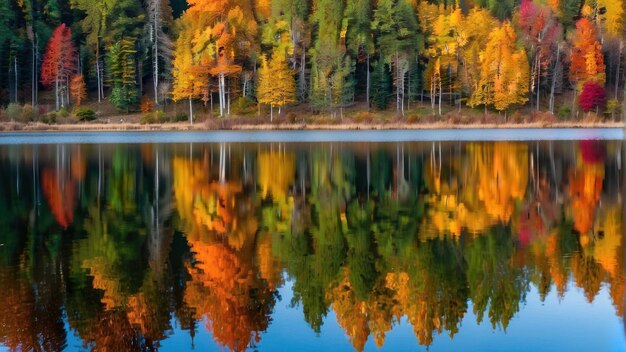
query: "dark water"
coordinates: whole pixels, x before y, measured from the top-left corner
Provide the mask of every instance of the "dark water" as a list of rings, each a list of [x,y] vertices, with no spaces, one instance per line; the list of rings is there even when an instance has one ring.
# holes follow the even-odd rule
[[[331,143],[251,143],[0,145],[0,350],[82,350],[127,351],[141,350],[328,351],[372,350],[405,351],[625,351],[624,322],[624,145],[619,141]]]

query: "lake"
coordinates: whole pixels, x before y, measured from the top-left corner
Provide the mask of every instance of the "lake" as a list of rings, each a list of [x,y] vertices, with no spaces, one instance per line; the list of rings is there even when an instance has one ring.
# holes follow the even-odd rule
[[[475,130],[348,132],[170,132],[5,134],[0,137],[0,350],[79,351],[83,350],[252,351],[625,351],[626,342],[624,326],[625,285],[624,208],[626,147],[622,130]]]

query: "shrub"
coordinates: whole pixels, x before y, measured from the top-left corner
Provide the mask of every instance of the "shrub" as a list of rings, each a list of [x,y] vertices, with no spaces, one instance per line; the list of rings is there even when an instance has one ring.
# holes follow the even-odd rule
[[[62,117],[63,118],[67,118],[69,115],[69,111],[66,107],[62,107],[58,112],[58,116]]]
[[[38,116],[37,112],[33,107],[33,106],[29,104],[25,104],[22,108],[20,119],[21,122],[25,122],[25,123],[29,122],[34,121],[36,120]]]
[[[407,117],[407,123],[412,124],[419,122],[420,118],[419,115],[415,114],[412,114]]]
[[[143,124],[163,123],[168,121],[166,114],[161,110],[157,110],[157,111],[145,113],[142,115],[141,122]]]
[[[614,119],[616,114],[619,114],[621,106],[619,101],[616,99],[611,99],[607,102],[606,109],[606,114],[611,115],[611,118]]]
[[[560,119],[564,120],[570,117],[571,117],[572,113],[571,108],[568,106],[562,106],[559,110],[557,114]]]
[[[57,115],[55,112],[51,112],[42,116],[41,121],[42,122],[48,124],[55,124],[57,121]]]
[[[148,113],[152,111],[154,107],[154,103],[150,98],[146,97],[143,97],[140,104],[140,111],[145,114],[146,113]]]
[[[290,123],[295,123],[298,115],[294,112],[288,112],[286,115],[286,120]]]
[[[77,108],[75,112],[75,116],[77,117],[79,121],[92,121],[96,119],[96,114],[93,110],[86,108]]]
[[[143,124],[150,124],[154,123],[153,113],[144,113],[141,118],[140,123]]]
[[[21,118],[22,112],[22,107],[18,104],[12,103],[7,106],[5,113],[6,117],[10,120],[18,120]]]
[[[373,119],[373,117],[371,113],[367,111],[359,111],[361,112],[357,112],[354,117],[354,121],[358,123],[368,123],[372,121]]]
[[[245,97],[240,97],[236,99],[231,103],[231,110],[234,115],[246,115],[254,113],[256,110],[256,103],[253,101]]]
[[[185,113],[179,113],[175,115],[175,122],[181,122],[188,121],[188,115]]]
[[[579,106],[583,111],[588,112],[597,108],[604,107],[606,104],[606,93],[605,88],[601,85],[592,81],[584,83],[581,94],[579,98]]]
[[[162,123],[168,122],[168,118],[163,110],[158,110],[154,112],[153,113],[153,117],[155,121],[155,122]]]

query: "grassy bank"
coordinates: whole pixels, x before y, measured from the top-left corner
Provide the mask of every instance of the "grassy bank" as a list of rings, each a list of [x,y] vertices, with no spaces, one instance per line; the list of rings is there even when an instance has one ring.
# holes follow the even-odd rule
[[[429,106],[421,104],[407,110],[404,117],[397,116],[394,111],[367,111],[366,106],[357,106],[338,112],[314,113],[301,106],[292,108],[286,113],[271,120],[266,111],[249,110],[231,117],[219,118],[207,111],[198,110],[193,126],[188,122],[188,118],[181,107],[173,106],[165,112],[161,111],[142,113],[121,114],[106,104],[101,104],[78,109],[72,112],[56,112],[43,115],[38,115],[25,107],[14,113],[17,117],[11,118],[5,113],[0,120],[0,131],[8,132],[21,131],[177,131],[194,130],[198,131],[211,130],[375,130],[398,129],[497,128],[613,128],[623,127],[623,123],[619,114],[610,115],[580,114],[563,115],[540,112],[528,113],[527,109],[515,111],[506,115],[489,112],[485,113],[484,109],[448,108],[442,116],[434,114]],[[80,110],[91,114],[85,118],[81,115]]]
[[[523,123],[484,123],[456,124],[447,122],[411,123],[397,121],[381,123],[371,122],[360,122],[348,121],[330,124],[326,123],[300,123],[296,122],[254,123],[248,121],[225,119],[220,121],[208,123],[197,123],[192,125],[185,123],[144,124],[131,122],[117,123],[79,123],[57,124],[52,125],[40,123],[6,123],[0,124],[0,132],[42,132],[49,131],[68,132],[91,131],[205,131],[228,130],[260,130],[264,131],[271,130],[390,130],[453,129],[500,128],[504,129],[543,128],[621,128],[625,125],[620,122],[603,121],[599,122],[571,121],[549,123],[545,122]]]

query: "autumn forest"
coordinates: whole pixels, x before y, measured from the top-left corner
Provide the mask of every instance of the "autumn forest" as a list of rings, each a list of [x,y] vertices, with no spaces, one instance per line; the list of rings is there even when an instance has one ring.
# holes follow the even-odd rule
[[[576,311],[599,299],[608,301],[611,309],[602,322],[624,315],[624,225],[622,141],[545,142],[425,143],[285,145],[277,144],[76,145],[1,147],[0,154],[0,245],[0,344],[13,350],[62,350],[76,336],[84,349],[100,351],[154,350],[164,346],[174,330],[191,337],[188,344],[180,344],[173,350],[185,350],[201,343],[199,333],[206,330],[222,351],[267,350],[264,333],[280,321],[275,310],[283,298],[277,292],[289,290],[296,318],[317,334],[334,319],[355,351],[362,351],[368,340],[381,348],[392,331],[406,320],[414,337],[407,339],[408,346],[430,346],[447,335],[453,338],[470,324],[464,317],[505,332],[524,311],[528,296],[538,296],[542,303],[550,294],[566,301],[572,294],[583,297]],[[557,325],[550,334],[559,334]]]
[[[624,23],[626,3],[622,0],[256,0],[247,2],[227,0],[0,0],[0,103],[6,107],[1,113],[4,120],[51,120],[72,113],[82,120],[96,119],[106,104],[119,113],[144,112],[148,121],[158,120],[175,108],[178,118],[192,122],[197,115],[216,116],[246,115],[283,116],[289,108],[343,119],[344,110],[387,111],[399,117],[423,114],[438,116],[459,111],[505,115],[519,110],[528,115],[546,113],[565,118],[591,115],[619,119],[625,88]]]

